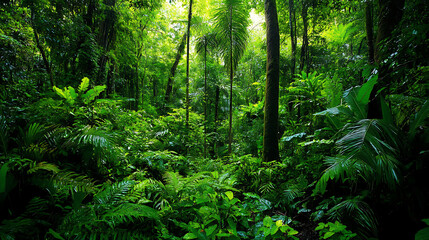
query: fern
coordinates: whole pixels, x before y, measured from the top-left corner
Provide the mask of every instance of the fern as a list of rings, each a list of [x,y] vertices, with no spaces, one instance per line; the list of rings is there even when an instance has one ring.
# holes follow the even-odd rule
[[[135,183],[132,181],[124,181],[120,182],[114,183],[111,185],[107,185],[104,190],[94,196],[94,201],[99,204],[106,205],[114,205],[122,202],[126,195],[130,192],[132,188]]]
[[[84,126],[83,128],[78,130],[77,133],[66,142],[66,146],[80,146],[89,145],[99,149],[107,148],[111,148],[112,147],[113,137],[112,135],[107,133],[104,131],[92,126]]]
[[[134,222],[135,219],[141,219],[144,217],[152,219],[159,220],[159,216],[157,211],[150,207],[144,205],[129,203],[124,203],[115,208],[112,209],[102,216],[101,218],[109,223],[112,227],[119,224],[126,223]]]
[[[145,228],[135,228],[134,226],[138,226],[148,219],[155,221],[159,221],[159,216],[156,210],[148,206],[128,202],[130,192],[135,185],[134,181],[123,181],[108,185],[100,192],[95,195],[92,203],[71,212],[67,215],[60,227],[61,232],[67,237],[81,239],[93,238],[100,239],[126,239],[136,237],[139,239],[144,239]]]
[[[78,174],[74,172],[70,171],[60,171],[51,178],[51,183],[54,188],[58,191],[82,192],[87,193],[96,193],[99,187],[94,181],[86,176]]]

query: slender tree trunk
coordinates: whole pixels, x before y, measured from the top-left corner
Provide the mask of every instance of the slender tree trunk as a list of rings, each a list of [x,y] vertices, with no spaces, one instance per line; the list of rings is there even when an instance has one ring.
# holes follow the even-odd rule
[[[294,0],[289,0],[289,21],[291,36],[291,79],[293,79],[295,73],[296,55],[296,37],[295,39],[296,34],[294,26],[296,20],[295,17]]]
[[[189,47],[190,35],[190,31],[192,16],[192,8],[193,0],[190,0],[188,13],[188,17],[187,36],[187,58],[186,77],[186,127],[189,128],[189,107],[190,103],[189,94]]]
[[[367,0],[365,4],[365,10],[366,30],[367,39],[368,51],[368,57],[369,61],[371,64],[374,63],[374,45],[373,26],[372,6],[372,4],[371,0]]]
[[[214,122],[214,128],[213,132],[217,133],[218,120],[219,110],[220,92],[220,88],[217,84],[215,94],[215,105]],[[216,157],[217,155],[217,150],[216,148],[217,144],[217,140],[215,140],[214,143],[213,148],[213,152],[214,150]]]
[[[138,111],[139,101],[140,88],[139,83],[139,70],[138,72],[139,65],[137,60],[137,63],[135,65],[135,75],[136,73],[135,80],[135,91],[134,96],[135,100],[134,103],[134,110]]]
[[[208,102],[207,97],[207,73],[206,62],[207,44],[207,40],[206,38],[204,45],[204,158],[208,157],[207,156],[207,106]]]
[[[114,93],[114,83],[113,78],[114,64],[110,63],[110,66],[108,71],[106,85],[107,85],[106,92],[106,97],[110,94]]]
[[[304,67],[308,67],[309,66],[305,66],[308,61],[308,26],[307,7],[308,5],[306,1],[304,0],[303,3],[302,13],[303,25],[303,42],[301,50],[300,68],[300,72],[304,70]]]
[[[165,96],[165,103],[168,103],[170,100],[171,95],[173,86],[173,82],[176,71],[178,65],[182,55],[184,51],[187,38],[187,34],[186,32],[183,36],[177,51],[176,55],[175,60],[172,67],[171,68],[169,76],[167,83],[166,91]]]
[[[278,138],[278,128],[279,82],[279,69],[280,47],[280,42],[278,20],[276,5],[276,0],[265,0],[265,14],[267,34],[267,69],[265,97],[264,116],[263,154],[264,161],[271,161],[279,159]]]
[[[43,61],[47,72],[48,73],[51,86],[51,87],[55,86],[55,82],[53,78],[52,70],[48,61],[44,50],[40,42],[38,32],[37,34],[37,30],[34,24],[34,17],[35,19],[34,11],[35,10],[31,9],[31,26],[32,26],[35,39],[37,48],[38,48],[42,56]]]
[[[229,111],[229,139],[228,152],[230,156],[232,152],[232,138],[233,140],[232,133],[232,121],[233,113],[232,104],[233,96],[232,98],[233,88],[233,81],[234,73],[233,68],[234,70],[233,59],[233,37],[232,33],[233,28],[232,23],[232,10],[230,13],[230,23],[231,21],[230,28],[230,76],[230,92]]]
[[[106,6],[110,6],[104,12],[105,16],[103,21],[101,23],[100,27],[97,41],[98,45],[102,47],[102,54],[98,62],[99,70],[96,76],[96,81],[100,84],[105,84],[106,80],[106,65],[108,61],[108,57],[107,53],[110,51],[113,46],[116,39],[116,31],[115,24],[117,20],[117,16],[115,10],[112,10],[116,4],[116,0],[104,0],[103,2]],[[92,17],[92,12],[91,15]]]
[[[370,100],[368,104],[368,113],[367,117],[370,119],[382,119],[381,101],[380,96],[377,96],[377,91],[383,87],[388,86],[389,81],[387,80],[388,76],[388,66],[382,63],[384,57],[389,55],[392,51],[392,43],[382,43],[386,40],[391,37],[393,31],[402,19],[403,11],[405,0],[379,0],[379,18],[378,27],[374,57],[375,62],[379,67],[378,83],[374,87],[370,95]]]

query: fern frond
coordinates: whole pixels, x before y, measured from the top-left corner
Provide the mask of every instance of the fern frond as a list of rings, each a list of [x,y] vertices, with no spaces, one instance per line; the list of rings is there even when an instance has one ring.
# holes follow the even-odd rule
[[[113,137],[111,134],[109,134],[102,130],[95,127],[89,126],[85,126],[77,132],[77,134],[69,139],[66,143],[67,145],[72,146],[77,146],[90,145],[96,148],[103,149],[108,149],[112,147]]]
[[[37,163],[34,162],[34,166],[30,166],[32,167],[26,172],[29,174],[31,174],[36,172],[40,170],[44,170],[53,172],[54,173],[58,173],[59,171],[58,167],[56,165],[49,163],[45,162],[41,162]]]
[[[159,220],[158,211],[150,207],[143,205],[136,204],[130,203],[123,203],[117,207],[108,211],[108,212],[101,217],[101,218],[109,223],[113,228],[113,226],[125,223],[131,223],[135,220],[144,218],[144,217],[152,219]]]
[[[134,181],[124,181],[120,182],[114,183],[111,185],[106,185],[105,189],[99,193],[94,196],[94,201],[99,204],[106,205],[114,205],[122,202],[122,201],[131,190],[134,185]]]
[[[93,193],[97,192],[99,187],[92,179],[74,172],[70,171],[60,171],[52,177],[51,181],[54,188],[58,191],[67,191],[76,192]]]

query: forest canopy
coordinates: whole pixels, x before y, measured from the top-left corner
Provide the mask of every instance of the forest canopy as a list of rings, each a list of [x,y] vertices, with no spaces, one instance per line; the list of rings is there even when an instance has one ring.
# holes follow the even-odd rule
[[[424,0],[263,0],[5,0],[0,3],[0,239],[326,239],[429,239],[429,127],[429,3]]]

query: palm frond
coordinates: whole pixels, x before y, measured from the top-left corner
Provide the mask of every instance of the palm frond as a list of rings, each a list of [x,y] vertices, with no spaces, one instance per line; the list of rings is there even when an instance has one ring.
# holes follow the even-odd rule
[[[348,219],[355,223],[359,226],[359,232],[361,236],[367,237],[377,232],[377,226],[378,224],[374,213],[368,204],[362,201],[357,198],[352,198],[354,199],[349,199],[341,202],[328,211],[331,219],[341,220]]]
[[[350,180],[355,181],[358,175],[362,170],[363,166],[355,159],[349,159],[344,156],[339,156],[335,157],[325,158],[325,164],[329,166],[324,172],[322,176],[317,183],[315,188],[317,192],[324,193],[326,189],[327,184],[329,180],[337,180],[342,179],[342,181]]]
[[[45,127],[42,125],[38,123],[34,123],[29,125],[27,130],[25,133],[21,128],[22,141],[23,145],[27,147],[31,145],[31,144],[35,144],[39,142],[42,138],[45,130]]]
[[[362,176],[366,178],[369,181],[373,181],[377,184],[381,182],[386,183],[389,187],[394,188],[399,182],[399,163],[397,160],[397,151],[399,144],[396,130],[393,126],[384,124],[382,121],[374,119],[364,119],[356,123],[348,125],[347,129],[348,134],[336,142],[340,150],[340,154],[347,157],[349,159],[358,159],[360,164],[366,165],[365,168],[371,170],[361,172]]]
[[[214,14],[215,28],[216,33],[220,42],[219,46],[221,46],[220,53],[223,58],[228,71],[232,68],[235,69],[238,64],[239,60],[243,54],[247,44],[247,40],[248,36],[247,27],[249,24],[249,13],[242,0],[223,0],[219,7]],[[231,54],[232,56],[232,67],[231,64]]]

